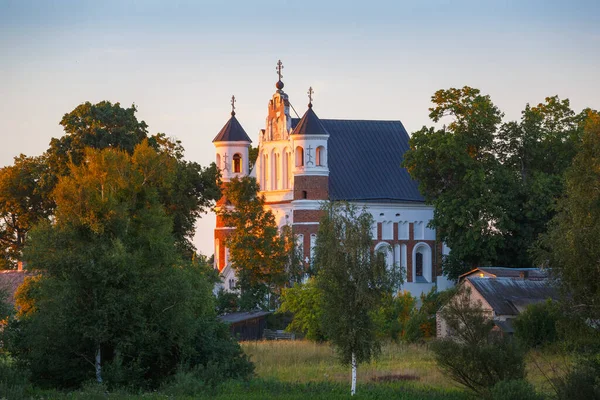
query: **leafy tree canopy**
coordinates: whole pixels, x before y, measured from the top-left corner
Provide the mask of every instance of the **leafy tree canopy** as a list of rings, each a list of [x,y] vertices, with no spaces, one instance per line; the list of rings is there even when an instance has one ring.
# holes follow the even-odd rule
[[[453,280],[476,265],[501,265],[517,267],[531,267],[533,262],[528,250],[554,214],[553,204],[563,191],[563,173],[570,163],[580,142],[586,113],[574,114],[568,101],[553,97],[534,107],[527,105],[520,121],[502,122],[503,114],[493,103],[490,97],[473,88],[438,90],[431,99],[435,106],[430,109],[430,118],[437,123],[448,122],[443,128],[425,127],[413,134],[410,140],[410,149],[405,155],[404,165],[419,183],[420,190],[427,202],[435,206],[434,217],[431,223],[437,230],[441,239],[453,250],[444,263],[444,273]]]

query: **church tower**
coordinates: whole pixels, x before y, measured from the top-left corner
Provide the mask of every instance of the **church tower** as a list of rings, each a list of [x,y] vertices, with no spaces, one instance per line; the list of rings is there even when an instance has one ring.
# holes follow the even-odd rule
[[[295,157],[295,166],[293,172],[293,229],[300,241],[304,252],[304,260],[308,265],[312,261],[318,226],[322,213],[321,208],[322,202],[329,199],[329,170],[327,161],[328,157],[328,144],[329,134],[314,111],[312,101],[313,92],[312,87],[308,90],[309,100],[308,109],[295,127],[290,136],[293,145]]]
[[[216,151],[216,158],[215,162],[221,173],[222,189],[234,178],[240,178],[249,174],[249,148],[251,144],[251,140],[235,116],[235,97],[232,96],[231,104],[232,108],[231,117],[218,134],[213,141]],[[217,214],[216,226],[214,234],[215,243],[214,246],[214,264],[215,268],[222,272],[229,262],[228,251],[225,246],[224,242],[229,232],[232,228],[225,226],[221,217]],[[227,207],[228,202],[224,195],[216,204],[217,209],[223,207]]]

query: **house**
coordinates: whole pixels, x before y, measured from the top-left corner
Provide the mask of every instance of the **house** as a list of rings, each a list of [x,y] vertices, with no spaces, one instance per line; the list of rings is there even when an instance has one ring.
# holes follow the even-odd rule
[[[258,133],[258,157],[252,172],[248,166],[248,154],[252,141],[237,119],[234,106],[230,118],[213,141],[216,151],[216,164],[220,169],[224,186],[234,177],[254,176],[258,181],[267,206],[274,214],[280,227],[290,225],[298,240],[306,266],[310,265],[316,240],[323,200],[347,201],[361,208],[365,207],[375,220],[372,230],[373,247],[384,254],[388,264],[401,266],[405,272],[403,288],[418,296],[436,286],[440,290],[453,285],[441,273],[441,258],[450,251],[437,239],[435,230],[427,226],[433,217],[433,207],[426,204],[418,189],[418,185],[401,166],[404,154],[409,149],[407,132],[399,120],[320,119],[313,105],[313,90],[309,89],[308,105],[302,117],[292,117],[291,112],[295,112],[290,96],[284,92],[280,61],[276,89],[268,103],[265,128]],[[236,279],[233,269],[227,268],[230,263],[228,250],[224,244],[230,228],[217,216],[214,240],[215,267],[223,274],[223,288],[235,287]],[[216,207],[223,206],[225,200],[221,198]]]
[[[531,304],[543,302],[549,299],[554,300],[559,300],[559,292],[550,279],[538,278],[545,273],[539,270],[535,271],[532,269],[508,271],[508,269],[480,269],[466,273],[467,276],[461,277],[461,285],[470,291],[470,301],[480,304],[486,314],[493,319],[496,328],[506,334],[515,333],[511,322]],[[449,335],[448,329],[445,322],[441,316],[441,309],[437,314],[437,337],[445,337]],[[492,271],[506,275],[497,277]],[[523,276],[524,272],[528,272],[531,279]]]
[[[15,302],[15,295],[17,290],[23,283],[27,277],[36,275],[35,274],[23,269],[23,263],[19,261],[17,270],[4,270],[0,271],[0,292],[3,292],[7,294],[6,300],[8,303],[14,306]]]
[[[548,278],[548,271],[538,268],[520,268],[498,267],[479,267],[459,276],[459,282],[462,282],[465,278],[469,277],[492,278],[496,278],[500,277],[507,278],[520,278],[532,280],[542,280]]]

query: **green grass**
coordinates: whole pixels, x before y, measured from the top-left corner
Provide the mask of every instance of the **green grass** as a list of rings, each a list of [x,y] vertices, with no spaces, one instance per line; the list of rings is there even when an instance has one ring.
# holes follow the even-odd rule
[[[216,388],[202,388],[192,377],[183,377],[178,385],[172,385],[155,392],[143,393],[133,393],[125,391],[111,391],[107,395],[106,388],[92,384],[73,392],[65,393],[54,390],[47,391],[28,388],[25,395],[13,398],[60,399],[202,399],[349,399],[350,381],[350,368],[339,364],[335,354],[329,345],[303,341],[269,341],[265,342],[246,342],[241,345],[256,366],[256,376],[247,382],[225,382]],[[383,346],[381,355],[375,362],[359,365],[357,395],[353,399],[452,400],[464,400],[469,398],[468,394],[456,386],[437,369],[432,355],[425,346],[404,345],[390,343]],[[552,390],[547,378],[562,373],[566,361],[565,356],[550,352],[531,352],[528,357],[527,378],[540,391],[551,394]],[[12,394],[22,393],[15,389]]]

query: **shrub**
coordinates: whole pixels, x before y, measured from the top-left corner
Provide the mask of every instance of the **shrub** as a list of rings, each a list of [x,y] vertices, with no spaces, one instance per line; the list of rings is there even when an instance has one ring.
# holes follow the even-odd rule
[[[293,313],[293,318],[287,327],[286,331],[304,334],[307,339],[315,341],[324,341],[326,338],[321,323],[323,310],[321,304],[322,296],[313,279],[309,279],[306,283],[301,284],[297,284],[292,287],[283,290],[282,297],[282,301],[278,313]]]
[[[494,385],[490,392],[490,400],[541,400],[544,398],[540,394],[536,393],[535,388],[528,381],[521,379],[516,380],[503,380]]]
[[[558,398],[562,400],[580,399],[593,400],[600,399],[600,355],[596,355],[595,357],[585,358],[578,361],[564,379],[558,382],[557,386]]]
[[[557,323],[560,315],[558,305],[550,300],[545,301],[547,302],[529,305],[526,310],[519,315],[514,321],[515,335],[523,344],[531,348],[538,347],[556,342],[558,338],[557,327]]]
[[[455,297],[442,310],[441,315],[450,329],[454,333],[453,337],[435,341],[430,345],[440,370],[453,380],[479,395],[486,395],[492,387],[501,381],[523,379],[525,375],[525,353],[518,343],[502,336],[492,334],[493,323],[479,303],[471,300],[470,290],[463,286]]]
[[[25,373],[17,367],[13,361],[8,355],[0,353],[0,394],[1,398],[11,399],[26,398],[31,389],[31,386]]]

